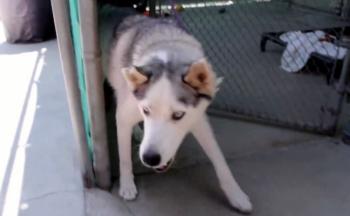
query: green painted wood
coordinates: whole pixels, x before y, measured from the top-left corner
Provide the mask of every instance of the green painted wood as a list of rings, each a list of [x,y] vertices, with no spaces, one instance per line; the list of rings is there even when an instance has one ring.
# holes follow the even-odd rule
[[[89,154],[90,159],[94,162],[93,153],[93,141],[91,135],[91,122],[89,116],[88,95],[87,97],[86,83],[84,69],[84,63],[82,53],[82,45],[80,27],[79,13],[78,0],[69,0],[69,9],[71,25],[72,38],[73,42],[77,73],[78,78],[79,82],[79,86],[81,97],[82,108],[83,110],[84,126],[87,138]]]

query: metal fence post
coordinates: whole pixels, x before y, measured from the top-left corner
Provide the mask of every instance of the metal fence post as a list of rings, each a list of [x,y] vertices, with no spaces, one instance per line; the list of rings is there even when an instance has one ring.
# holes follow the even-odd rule
[[[343,3],[341,11],[341,16],[346,19],[349,18],[350,18],[350,0],[344,0]]]
[[[151,17],[155,17],[156,15],[156,0],[149,0],[149,12]]]

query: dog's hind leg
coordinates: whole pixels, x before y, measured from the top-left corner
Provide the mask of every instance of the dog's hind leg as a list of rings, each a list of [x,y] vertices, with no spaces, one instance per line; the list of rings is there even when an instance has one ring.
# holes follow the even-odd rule
[[[131,200],[135,199],[137,194],[137,190],[136,186],[134,182],[134,178],[132,168],[132,152],[131,148],[132,148],[131,144],[132,128],[141,118],[136,106],[132,106],[127,103],[122,103],[120,106],[118,103],[118,107],[116,112],[117,130],[118,143],[119,161],[120,174],[119,181],[120,179],[119,195],[126,200]]]
[[[204,115],[195,126],[192,130],[193,135],[198,141],[201,146],[213,164],[220,183],[220,185],[231,205],[235,208],[244,213],[250,213],[252,210],[252,205],[250,201],[248,196],[243,192],[238,184],[234,178],[226,161],[218,145],[206,116]]]

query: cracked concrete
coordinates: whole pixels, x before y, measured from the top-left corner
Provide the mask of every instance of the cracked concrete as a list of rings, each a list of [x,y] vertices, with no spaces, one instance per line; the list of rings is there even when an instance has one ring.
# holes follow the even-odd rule
[[[84,197],[82,190],[81,192],[63,193],[59,192],[53,193],[48,196],[43,197],[38,199],[34,199],[23,203],[19,206],[20,210],[20,214],[18,215],[25,216],[42,216],[46,215],[55,216],[60,216],[64,215],[73,216],[81,216],[85,215],[84,207],[83,203]],[[82,203],[79,206],[78,203]]]
[[[111,194],[111,193],[97,189],[87,189],[85,193],[86,206],[86,210],[87,216],[109,216],[113,215],[130,216],[135,216],[126,204],[120,200],[116,200],[116,197]]]
[[[77,193],[81,193],[85,191],[83,190],[73,190],[75,191],[71,190],[72,191],[67,190],[65,191],[60,191],[48,192],[35,197],[31,197],[26,199],[22,199],[23,202],[30,202],[36,200],[43,199],[50,196],[54,196],[59,194],[63,194],[67,193],[67,194],[71,193],[72,194]]]

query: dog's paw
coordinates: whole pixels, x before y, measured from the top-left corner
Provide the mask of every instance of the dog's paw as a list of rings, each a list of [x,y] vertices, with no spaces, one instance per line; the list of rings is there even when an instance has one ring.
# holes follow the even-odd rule
[[[241,194],[237,194],[235,195],[231,198],[229,200],[232,206],[238,210],[243,213],[247,213],[248,214],[252,212],[253,208],[253,207],[248,196],[242,192]]]
[[[241,190],[226,190],[223,188],[229,201],[232,206],[240,212],[247,214],[251,213],[253,209],[253,207],[248,196]],[[228,193],[226,192],[231,191]]]
[[[127,183],[121,184],[119,190],[119,194],[123,199],[128,200],[134,200],[136,197],[137,193],[137,189],[134,183],[135,182],[131,182]]]

